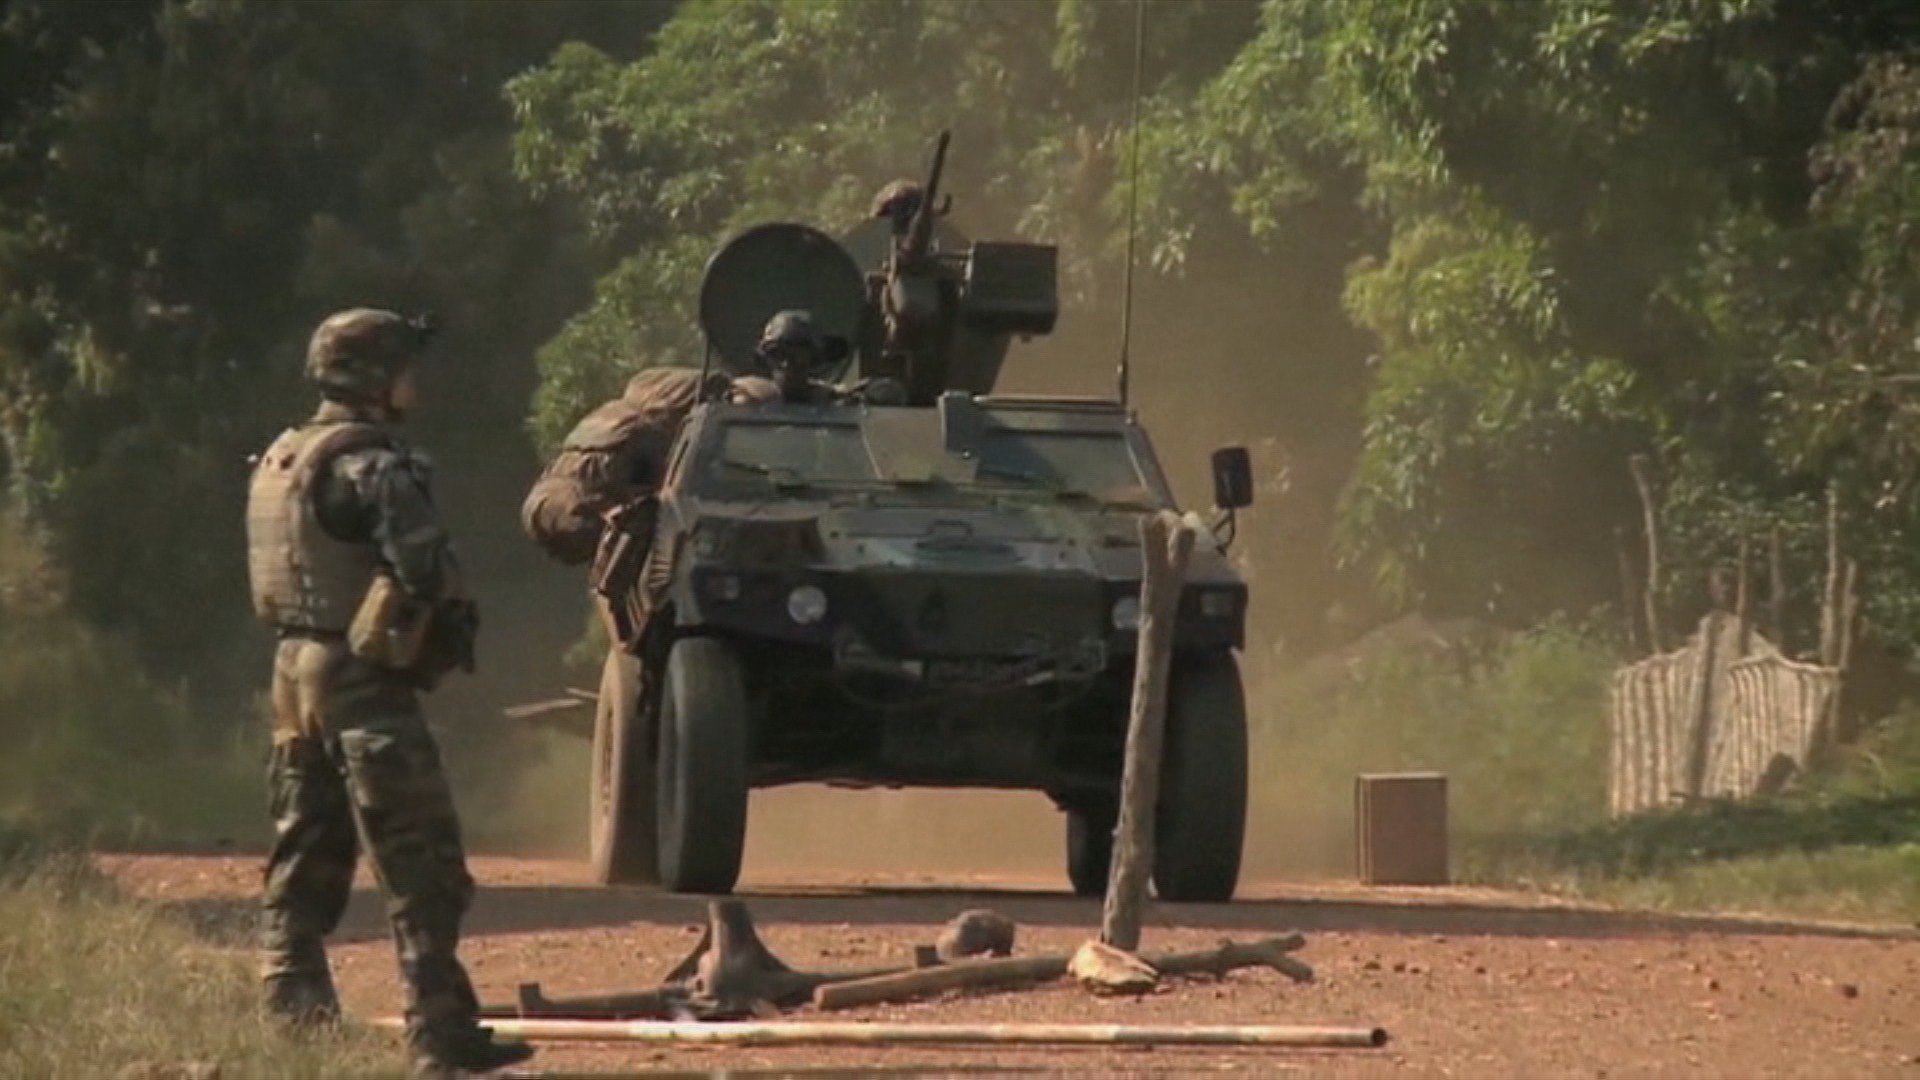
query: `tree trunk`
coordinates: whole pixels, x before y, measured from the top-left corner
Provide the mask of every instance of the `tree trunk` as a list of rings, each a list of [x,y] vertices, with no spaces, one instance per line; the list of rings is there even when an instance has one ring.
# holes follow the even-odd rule
[[[1661,573],[1658,514],[1648,462],[1646,455],[1634,454],[1629,462],[1642,508],[1647,554],[1646,581],[1644,600],[1649,652],[1657,654],[1665,649],[1665,639],[1662,630],[1659,609],[1659,589]]]

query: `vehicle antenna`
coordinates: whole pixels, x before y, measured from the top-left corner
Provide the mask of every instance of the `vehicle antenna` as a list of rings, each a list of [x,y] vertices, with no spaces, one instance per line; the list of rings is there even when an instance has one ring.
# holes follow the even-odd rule
[[[1133,307],[1139,176],[1139,134],[1144,58],[1144,31],[1146,0],[1135,0],[1135,47],[1131,112],[1129,128],[1129,180],[1126,248],[1117,381],[1119,402],[1125,407],[1129,401],[1130,344]]]

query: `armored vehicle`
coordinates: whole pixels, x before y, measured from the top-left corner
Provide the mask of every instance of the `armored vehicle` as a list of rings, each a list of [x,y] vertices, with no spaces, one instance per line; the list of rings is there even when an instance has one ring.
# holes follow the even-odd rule
[[[850,786],[979,787],[1043,791],[1066,813],[1066,868],[1076,892],[1097,895],[1107,881],[1140,612],[1140,516],[1176,506],[1150,440],[1134,415],[1117,401],[996,396],[987,391],[1010,336],[1051,331],[1055,308],[1052,248],[986,243],[945,251],[928,242],[939,168],[933,182],[883,265],[863,267],[837,240],[803,225],[763,225],[729,242],[711,261],[700,304],[712,364],[732,374],[751,369],[753,336],[772,312],[800,308],[842,340],[863,379],[897,378],[907,393],[886,398],[851,392],[830,403],[733,404],[717,395],[697,406],[681,431],[649,523],[644,569],[603,580],[601,590],[614,638],[600,689],[594,735],[591,843],[596,874],[604,882],[657,881],[676,891],[726,893],[737,881],[751,788],[803,782]],[[1178,607],[1153,882],[1165,900],[1225,901],[1237,885],[1245,813],[1247,733],[1238,665],[1248,594],[1211,528],[1202,530]],[[1215,454],[1215,498],[1222,525],[1251,492],[1244,450]],[[953,368],[963,348],[974,364],[964,379]]]

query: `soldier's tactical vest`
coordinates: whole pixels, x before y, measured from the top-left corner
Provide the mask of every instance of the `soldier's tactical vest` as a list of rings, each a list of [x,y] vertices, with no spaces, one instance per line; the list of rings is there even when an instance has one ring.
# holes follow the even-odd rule
[[[329,535],[320,522],[313,496],[316,482],[333,459],[345,452],[393,445],[385,429],[373,423],[352,421],[303,425],[284,432],[261,457],[250,482],[247,516],[250,579],[255,613],[264,622],[278,628],[345,632],[373,581],[379,562],[372,543],[346,543]]]

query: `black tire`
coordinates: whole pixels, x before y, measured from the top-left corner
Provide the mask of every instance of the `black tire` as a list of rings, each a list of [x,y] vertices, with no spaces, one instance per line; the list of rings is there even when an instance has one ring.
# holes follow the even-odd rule
[[[609,648],[599,687],[592,751],[589,836],[590,860],[595,880],[603,884],[649,884],[657,881],[655,803],[652,765],[644,751],[643,728],[639,710],[640,669],[638,660],[618,648]]]
[[[1153,880],[1158,897],[1173,902],[1224,902],[1231,899],[1239,876],[1246,819],[1248,742],[1244,693],[1237,665],[1231,652],[1176,657],[1170,674],[1160,800],[1157,814]]]
[[[714,638],[684,638],[674,643],[667,659],[661,694],[657,769],[659,874],[662,885],[675,892],[722,894],[731,892],[738,878],[744,846],[749,787],[749,709],[741,665],[729,644]]]
[[[1066,808],[1066,859],[1068,877],[1075,896],[1095,898],[1103,897],[1108,884],[1117,811],[1114,799],[1109,796],[1075,801]]]

